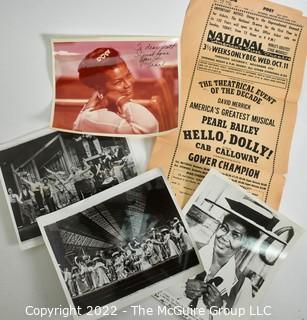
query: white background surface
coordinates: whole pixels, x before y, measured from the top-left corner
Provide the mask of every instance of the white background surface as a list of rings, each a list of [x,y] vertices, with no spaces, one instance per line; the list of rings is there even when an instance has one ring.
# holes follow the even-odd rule
[[[189,0],[114,0],[110,1],[102,0],[83,1],[79,0],[30,0],[24,1],[12,0],[8,1],[0,0],[0,32],[1,36],[0,71],[1,104],[0,109],[0,142],[4,142],[48,125],[52,93],[51,88],[49,38],[53,36],[70,35],[180,35],[184,16]],[[50,259],[44,246],[23,252],[19,249],[2,191],[0,191],[0,320],[39,319],[39,317],[30,317],[25,315],[25,306],[30,305],[37,307],[56,307],[67,306],[66,301]],[[307,234],[299,242],[275,277],[270,290],[266,295],[263,305],[271,305],[273,316],[264,318],[272,320],[300,320],[307,319]],[[307,115],[307,77],[305,71],[305,78],[293,141],[286,186],[284,190],[280,211],[286,214],[307,229],[307,167],[307,131],[306,127]],[[151,144],[149,140],[145,141],[137,141],[139,161],[145,166]],[[307,0],[276,0],[275,2],[301,9],[307,16]],[[129,312],[109,319],[133,319],[133,314]],[[146,306],[151,306],[155,301],[147,299]],[[52,317],[52,319],[64,319],[61,317]],[[134,317],[140,319],[145,317]]]

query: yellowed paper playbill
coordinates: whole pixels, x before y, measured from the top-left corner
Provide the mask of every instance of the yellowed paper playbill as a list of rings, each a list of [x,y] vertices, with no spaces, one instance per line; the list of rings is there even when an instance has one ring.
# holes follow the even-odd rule
[[[264,1],[253,2],[241,0],[232,1],[216,0],[212,1],[192,0],[186,14],[181,42],[182,52],[182,62],[181,105],[178,130],[174,133],[158,138],[153,151],[150,167],[161,166],[170,181],[181,206],[184,205],[210,168],[215,168],[275,208],[278,207],[287,171],[290,145],[297,111],[297,103],[300,91],[306,55],[306,20],[299,11]]]

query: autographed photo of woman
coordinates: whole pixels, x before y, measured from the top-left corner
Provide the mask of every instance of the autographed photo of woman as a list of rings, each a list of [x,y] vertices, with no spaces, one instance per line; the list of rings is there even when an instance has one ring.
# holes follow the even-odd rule
[[[143,38],[139,39],[131,38],[107,38],[103,40],[87,40],[77,41],[53,40],[54,82],[54,104],[51,122],[51,126],[59,130],[82,133],[93,133],[99,135],[121,136],[130,135],[143,135],[152,136],[177,128],[178,106],[178,78],[177,39],[165,38]]]

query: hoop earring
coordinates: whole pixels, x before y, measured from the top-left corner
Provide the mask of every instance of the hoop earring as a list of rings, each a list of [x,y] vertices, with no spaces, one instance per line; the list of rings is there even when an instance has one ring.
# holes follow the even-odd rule
[[[98,93],[98,97],[101,101],[102,99],[103,101],[104,97],[103,93],[98,92],[100,93]]]

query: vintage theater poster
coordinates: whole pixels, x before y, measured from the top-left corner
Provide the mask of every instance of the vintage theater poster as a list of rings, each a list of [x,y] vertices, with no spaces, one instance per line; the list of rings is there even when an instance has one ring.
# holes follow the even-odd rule
[[[182,52],[182,67],[181,106],[178,131],[167,136],[158,138],[154,149],[150,167],[161,166],[170,181],[181,206],[185,204],[210,168],[215,168],[275,208],[278,207],[287,171],[290,145],[297,111],[297,103],[300,91],[306,53],[306,19],[298,11],[268,2],[260,1],[253,3],[244,0],[228,1],[220,0],[208,1],[192,0],[186,14],[181,42]]]

